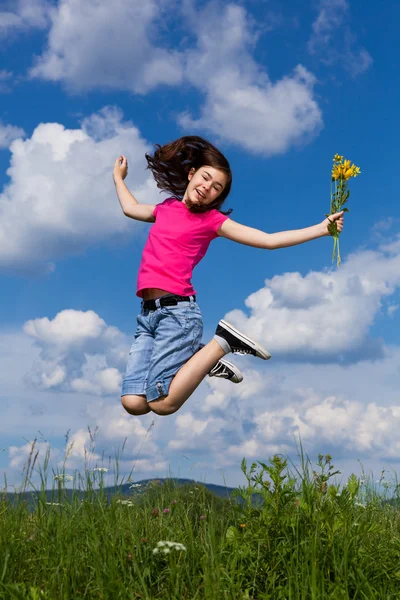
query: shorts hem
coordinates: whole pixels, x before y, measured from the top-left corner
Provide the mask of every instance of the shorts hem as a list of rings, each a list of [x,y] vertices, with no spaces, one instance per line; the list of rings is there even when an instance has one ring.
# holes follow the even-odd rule
[[[168,378],[161,380],[163,381],[158,381],[154,384],[146,388],[146,397],[148,402],[150,402],[159,399],[160,397],[168,395],[170,385],[172,381],[173,377]]]
[[[121,397],[125,395],[142,395],[146,396],[146,391],[143,385],[135,384],[123,383],[121,390]]]

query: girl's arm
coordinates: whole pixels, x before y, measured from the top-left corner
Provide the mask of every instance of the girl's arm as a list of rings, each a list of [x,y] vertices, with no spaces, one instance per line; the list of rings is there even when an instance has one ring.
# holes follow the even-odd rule
[[[134,219],[147,222],[154,222],[155,220],[153,213],[155,205],[143,204],[139,204],[135,198],[128,189],[124,181],[128,172],[128,166],[126,157],[122,155],[118,158],[117,158],[114,165],[113,176],[117,194],[121,207],[125,215]]]
[[[295,230],[279,232],[270,234],[254,228],[242,225],[228,218],[220,227],[217,235],[242,244],[265,249],[274,249],[287,247],[296,245],[322,237],[330,235],[328,229],[329,222],[337,221],[337,228],[340,233],[343,228],[343,211],[330,216],[319,224],[307,228]]]

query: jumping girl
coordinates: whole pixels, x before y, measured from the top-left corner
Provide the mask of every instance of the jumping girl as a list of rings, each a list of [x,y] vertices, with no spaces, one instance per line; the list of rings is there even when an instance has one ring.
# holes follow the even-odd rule
[[[170,415],[181,407],[207,375],[225,378],[237,384],[244,378],[239,370],[223,357],[229,353],[251,354],[265,360],[271,355],[260,345],[222,319],[218,324],[215,336],[204,346],[201,342],[203,327],[201,314],[191,281],[193,269],[205,255],[211,241],[219,236],[245,245],[267,249],[288,247],[329,235],[328,222],[337,221],[338,232],[343,228],[343,212],[332,215],[319,224],[307,228],[270,234],[238,223],[229,218],[230,211],[223,212],[221,208],[231,189],[232,175],[228,161],[211,143],[197,136],[186,136],[163,146],[157,145],[153,155],[145,155],[159,189],[172,195],[158,205],[139,204],[123,182],[129,172],[126,156],[116,158],[113,175],[117,193],[124,215],[137,220],[154,223],[144,248],[137,281],[137,294],[142,300],[134,341],[130,350],[126,371],[122,386],[122,405],[131,415],[143,415],[151,411],[159,415]]]

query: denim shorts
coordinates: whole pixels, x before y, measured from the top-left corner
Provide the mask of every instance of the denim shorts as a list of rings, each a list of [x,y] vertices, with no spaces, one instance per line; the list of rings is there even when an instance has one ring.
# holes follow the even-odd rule
[[[175,306],[161,307],[154,310],[143,309],[137,318],[137,328],[134,340],[130,350],[124,379],[123,379],[121,395],[145,395],[148,402],[168,394],[171,381],[181,367],[200,349],[203,330],[203,324],[201,312],[198,305],[194,300],[180,302]]]

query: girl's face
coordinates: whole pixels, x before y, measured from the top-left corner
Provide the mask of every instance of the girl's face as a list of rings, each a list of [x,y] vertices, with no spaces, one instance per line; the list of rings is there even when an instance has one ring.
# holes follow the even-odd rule
[[[224,189],[227,183],[227,175],[222,171],[210,166],[203,166],[196,170],[192,168],[188,175],[189,182],[184,196],[183,201],[188,207],[204,205],[210,204],[215,201]]]

